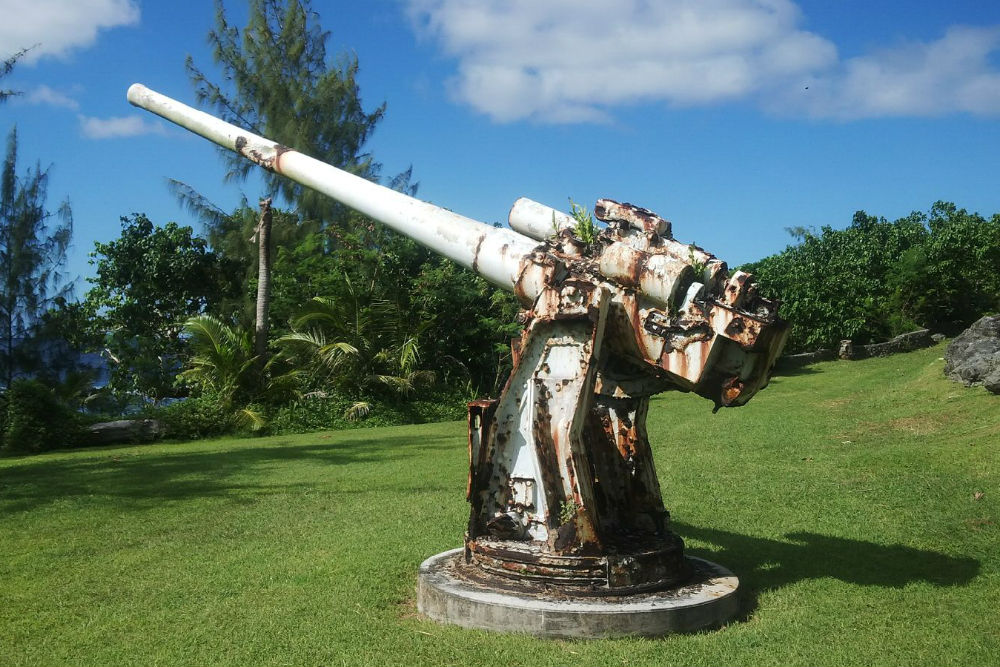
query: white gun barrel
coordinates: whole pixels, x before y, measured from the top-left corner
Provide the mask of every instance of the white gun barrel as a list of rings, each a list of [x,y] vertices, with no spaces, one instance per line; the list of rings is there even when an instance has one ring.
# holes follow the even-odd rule
[[[382,186],[254,134],[151,90],[140,84],[133,84],[128,91],[128,102],[156,114],[223,147],[234,151],[263,167],[319,192],[390,227],[434,251],[474,271],[496,285],[511,291],[516,283],[522,258],[533,250],[537,242],[512,230],[494,227]]]

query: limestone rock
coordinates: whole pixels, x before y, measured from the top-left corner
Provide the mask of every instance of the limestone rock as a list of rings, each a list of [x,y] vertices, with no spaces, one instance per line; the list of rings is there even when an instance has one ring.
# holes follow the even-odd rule
[[[989,392],[996,394],[1000,394],[1000,364],[997,365],[999,366],[985,378],[983,385]]]
[[[931,346],[935,342],[930,331],[926,329],[922,329],[898,335],[889,341],[865,345],[859,352],[856,347],[854,358],[883,357],[903,352],[907,352]]]
[[[983,317],[958,336],[949,344],[945,356],[945,375],[950,379],[961,382],[968,386],[983,386],[992,393],[1000,393],[1000,315]]]
[[[161,422],[151,419],[143,419],[141,420],[120,420],[93,424],[87,428],[89,443],[97,445],[118,444],[146,442],[156,439],[164,434],[164,427]]]

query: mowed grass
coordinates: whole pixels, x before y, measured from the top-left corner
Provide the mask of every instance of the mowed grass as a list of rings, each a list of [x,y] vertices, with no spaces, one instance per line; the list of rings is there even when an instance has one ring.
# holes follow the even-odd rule
[[[655,399],[648,423],[665,500],[691,553],[725,564],[741,579],[741,616],[723,630],[651,640],[554,641],[465,630],[420,619],[413,606],[416,571],[422,559],[461,543],[465,517],[466,433],[461,422],[373,430],[97,449],[0,460],[0,665],[799,665],[1000,665],[1000,398],[944,380],[940,347],[886,359],[822,364],[776,379],[746,407],[712,415],[707,401],[683,394]]]

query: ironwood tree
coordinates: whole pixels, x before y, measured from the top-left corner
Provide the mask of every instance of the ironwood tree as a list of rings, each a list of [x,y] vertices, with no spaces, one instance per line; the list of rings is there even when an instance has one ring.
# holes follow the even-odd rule
[[[231,24],[221,0],[215,0],[216,24],[207,37],[220,75],[214,78],[187,56],[186,67],[199,102],[213,110],[221,118],[355,174],[368,177],[375,176],[378,168],[370,155],[363,152],[365,142],[385,112],[385,103],[370,112],[364,110],[357,81],[358,65],[357,57],[341,53],[335,61],[328,58],[326,49],[329,33],[323,30],[309,0],[250,0],[248,22],[242,30]],[[294,206],[300,218],[330,221],[340,210],[332,200],[270,172],[264,176],[268,195],[279,194]],[[240,156],[220,149],[227,171],[226,180],[244,181],[255,166]]]
[[[69,293],[71,285],[65,281],[62,272],[72,234],[72,216],[70,204],[67,199],[53,212],[46,208],[50,167],[43,170],[39,164],[18,175],[17,163],[18,141],[15,127],[8,136],[7,147],[0,175],[0,382],[5,390],[17,375],[33,372],[43,354],[35,330],[46,310],[59,299],[64,299]]]
[[[0,62],[0,79],[4,78],[10,74],[19,60],[31,49],[25,48],[18,51]],[[0,103],[6,102],[12,96],[20,95],[21,91],[3,88],[5,89],[0,89]]]

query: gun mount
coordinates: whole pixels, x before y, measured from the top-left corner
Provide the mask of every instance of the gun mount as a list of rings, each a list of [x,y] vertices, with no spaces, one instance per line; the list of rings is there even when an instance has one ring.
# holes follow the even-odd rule
[[[684,557],[682,540],[670,530],[645,426],[650,396],[669,390],[691,391],[712,401],[715,408],[741,406],[765,385],[787,335],[787,325],[777,316],[776,304],[759,296],[749,273],[729,272],[725,263],[700,248],[673,240],[670,223],[646,209],[601,198],[593,214],[607,225],[588,241],[579,238],[575,219],[536,202],[520,198],[509,212],[510,229],[497,229],[368,181],[202,113],[136,84],[128,90],[129,101],[238,153],[261,166],[321,192],[385,224],[515,293],[523,308],[518,318],[525,328],[512,345],[514,367],[499,398],[469,403],[469,469],[467,498],[471,506],[460,575],[484,585],[592,597],[624,596],[682,586],[691,576],[692,560]]]

